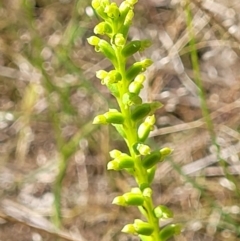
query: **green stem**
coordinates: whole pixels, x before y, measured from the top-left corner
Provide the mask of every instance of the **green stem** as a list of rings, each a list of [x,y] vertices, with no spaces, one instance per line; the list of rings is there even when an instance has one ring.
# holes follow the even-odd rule
[[[203,116],[205,120],[207,128],[211,138],[211,140],[216,149],[216,153],[219,163],[222,167],[225,175],[227,179],[231,181],[236,186],[235,190],[238,196],[239,198],[240,196],[240,192],[238,188],[237,189],[238,183],[238,182],[231,174],[227,168],[226,161],[221,157],[219,144],[217,142],[217,136],[214,129],[214,125],[212,120],[207,106],[206,97],[204,92],[204,88],[202,83],[200,70],[197,52],[196,42],[195,39],[194,28],[192,22],[193,17],[192,16],[190,5],[190,1],[188,0],[185,7],[186,19],[187,26],[189,35],[190,55],[193,68],[194,77],[196,81],[196,83],[199,89],[199,96],[201,103],[201,107]]]

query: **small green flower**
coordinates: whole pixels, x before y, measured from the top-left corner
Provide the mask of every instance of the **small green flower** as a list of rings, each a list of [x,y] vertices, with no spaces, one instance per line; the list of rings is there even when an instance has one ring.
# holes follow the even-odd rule
[[[156,166],[151,167],[153,168],[147,169],[148,179],[149,184],[151,184],[154,178],[156,170]]]
[[[118,7],[116,3],[112,2],[114,3],[109,4],[111,5],[106,6],[105,10],[104,11],[108,16],[110,18],[114,19],[116,22],[116,20],[119,16],[120,12]]]
[[[172,149],[171,149],[167,147],[163,148],[160,150],[162,156],[165,157],[171,154],[172,153]]]
[[[114,44],[118,47],[123,47],[125,45],[126,41],[126,40],[123,35],[124,34],[119,33],[115,35],[114,38]]]
[[[166,219],[171,218],[173,217],[173,213],[170,209],[163,205],[161,205],[157,206],[154,210],[154,213],[157,218],[162,219]]]
[[[133,93],[125,93],[123,96],[122,100],[123,104],[127,106],[138,105],[142,103],[142,101],[141,96],[140,98],[137,94]]]
[[[87,40],[90,45],[97,46],[99,44],[100,40],[101,39],[95,36],[90,36],[92,37],[87,38]]]
[[[105,22],[103,22],[99,23],[99,24],[95,26],[94,31],[95,34],[106,35],[111,36],[112,32],[112,28],[109,24]]]
[[[136,148],[139,153],[140,154],[145,156],[146,155],[150,154],[151,152],[151,148],[147,145],[140,143],[138,143],[136,147]]]
[[[133,224],[129,224],[125,225],[121,231],[121,232],[131,234],[137,234],[135,228]]]
[[[134,93],[138,95],[143,87],[143,83],[145,80],[145,75],[141,74],[140,74],[136,76],[133,82],[130,83],[129,88],[129,92]]]

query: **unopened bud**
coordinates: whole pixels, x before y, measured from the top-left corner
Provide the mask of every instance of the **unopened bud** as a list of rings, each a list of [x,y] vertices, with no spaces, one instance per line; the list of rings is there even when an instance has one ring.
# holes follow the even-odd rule
[[[161,205],[157,206],[154,210],[154,213],[157,218],[160,219],[165,219],[172,218],[173,216],[173,212],[167,207],[163,205]]]

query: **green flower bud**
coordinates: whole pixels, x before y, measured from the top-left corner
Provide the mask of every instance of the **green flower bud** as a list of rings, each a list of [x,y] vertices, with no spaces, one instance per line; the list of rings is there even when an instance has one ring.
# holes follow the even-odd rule
[[[147,59],[143,60],[144,61],[134,63],[131,67],[127,70],[126,75],[127,80],[131,82],[134,78],[142,72],[144,72],[148,66],[149,67],[152,63],[152,60],[150,59]]]
[[[141,206],[143,204],[144,200],[143,195],[138,193],[134,193],[128,192],[130,193],[126,193],[121,196],[115,197],[112,203],[117,205],[124,206],[132,205],[135,206]]]
[[[92,7],[95,9],[99,7],[100,7],[101,3],[101,0],[92,0]]]
[[[155,116],[153,115],[146,117],[146,118],[144,122],[149,125],[153,126],[155,124],[156,120]]]
[[[126,79],[130,82],[138,75],[146,69],[143,68],[143,64],[141,62],[137,62],[135,63],[127,70],[126,75]]]
[[[156,170],[156,166],[151,167],[153,168],[147,169],[148,179],[149,184],[151,184],[154,179]]]
[[[135,219],[134,222],[133,227],[134,225],[135,231],[139,234],[149,236],[153,233],[154,229],[154,227],[150,224],[139,219]]]
[[[124,26],[122,23],[126,22],[125,21],[125,19],[128,13],[132,8],[132,6],[128,3],[125,1],[123,1],[120,5],[119,7],[120,15],[118,22],[120,23],[123,25],[122,26],[119,30],[119,32],[121,32],[124,36],[125,37],[126,37],[130,26],[128,25],[129,26]]]
[[[152,189],[149,187],[148,187],[144,189],[143,192],[143,196],[145,197],[149,197],[149,199],[152,195]]]
[[[134,11],[133,10],[129,10],[127,14],[124,22],[124,26],[130,26],[132,24],[132,20],[134,16]]]
[[[123,35],[124,34],[119,33],[115,35],[114,40],[114,44],[119,47],[123,47],[124,46],[126,41]]]
[[[101,80],[103,80],[108,74],[109,73],[104,70],[100,70],[96,72],[96,77],[100,79]]]
[[[105,116],[103,115],[99,115],[95,117],[93,121],[93,124],[108,124],[108,123]]]
[[[148,40],[141,40],[141,46],[140,51],[142,51],[151,46],[151,44],[152,44],[150,40],[146,39]]]
[[[172,218],[173,216],[173,212],[167,207],[163,205],[161,205],[157,206],[154,210],[154,215],[159,219],[165,219]]]
[[[153,64],[153,61],[150,59],[146,59],[142,61],[141,62],[143,66],[143,68],[147,69],[145,68],[147,68]]]
[[[124,1],[120,4],[119,9],[121,16],[125,14],[126,16],[126,13],[133,7],[126,1]]]
[[[141,124],[138,129],[138,135],[139,141],[143,141],[142,142],[146,140],[148,138],[150,131],[154,130],[153,129],[153,126],[148,124],[144,122],[144,123]]]
[[[141,190],[137,187],[133,187],[132,189],[131,187],[131,193],[142,194]]]
[[[142,74],[138,74],[140,75],[137,75],[133,82],[130,83],[129,88],[129,92],[134,93],[138,95],[143,87],[143,83],[145,79],[145,76]]]
[[[141,96],[140,98],[138,95],[137,95],[133,93],[125,93],[123,96],[122,100],[123,104],[128,106],[141,104],[142,102]]]
[[[159,237],[161,241],[166,241],[173,236],[179,234],[181,231],[181,226],[177,224],[173,224],[166,226],[164,228],[163,227],[159,233]]]
[[[125,193],[123,196],[125,200],[128,205],[139,206],[141,206],[143,204],[144,200],[143,196],[142,194],[134,193],[128,192],[130,193]]]
[[[138,51],[140,50],[141,46],[141,41],[139,40],[135,40],[133,41],[132,41],[125,46],[122,50],[122,55],[126,58],[133,55],[134,54]]]
[[[139,140],[143,142],[144,141],[148,138],[150,131],[154,130],[153,129],[153,126],[155,122],[155,116],[153,115],[149,116],[148,116],[143,123],[139,126],[138,131],[138,136]]]
[[[99,43],[101,39],[95,36],[90,36],[92,37],[87,38],[87,40],[90,45],[97,46]]]
[[[119,10],[119,9],[116,3],[112,2],[114,3],[109,4],[111,5],[106,6],[105,11],[104,11],[108,16],[109,17],[114,19],[118,18],[120,13]]]
[[[106,119],[107,123],[112,124],[122,124],[124,122],[124,118],[122,114],[122,113],[119,112],[115,109],[109,109],[109,112],[107,112],[103,115]]]
[[[117,160],[114,160],[110,161],[107,165],[107,170],[115,170],[116,171],[121,170],[119,167],[119,162],[115,161]]]
[[[154,102],[150,103],[146,103],[136,106],[132,111],[132,112],[131,116],[132,120],[136,121],[141,119],[147,116],[148,115],[152,115],[158,108],[162,107],[162,104],[159,102]]]
[[[146,155],[150,154],[151,150],[151,148],[147,145],[140,143],[138,143],[136,147],[137,150],[140,154],[145,156]]]
[[[106,6],[110,4],[110,1],[108,0],[92,0],[92,6],[95,10],[96,9],[101,6],[105,8]]]
[[[121,231],[121,232],[131,234],[136,234],[136,232],[133,224],[129,224],[125,225]]]
[[[115,53],[111,45],[106,41],[102,39],[101,38],[98,44],[95,48],[96,52],[102,52],[105,56],[106,57],[110,60],[111,60],[112,63],[115,63],[116,61]]]
[[[112,31],[112,27],[107,23],[106,22],[102,22],[98,24],[97,24],[94,29],[94,33],[96,34],[105,35],[105,34],[109,36],[111,36]]]
[[[167,147],[164,148],[160,150],[160,151],[163,157],[163,158],[171,154],[172,153],[172,149],[171,149]]]
[[[112,202],[112,204],[115,204],[121,206],[127,206],[127,204],[124,197],[122,196],[118,196],[114,198]]]
[[[133,168],[134,166],[134,159],[130,156],[126,154],[122,153],[122,154],[114,160],[118,161],[119,165],[120,170],[121,169],[128,168]]]
[[[142,165],[147,169],[151,168],[156,165],[160,160],[161,162],[161,155],[160,151],[154,151],[150,154],[145,156],[142,161]]]
[[[120,156],[121,156],[122,152],[118,150],[115,149],[109,152],[111,158],[116,158]]]
[[[158,108],[162,107],[162,104],[159,102],[153,102],[151,103],[145,103],[137,106],[132,110],[132,114],[131,115],[132,120],[136,121],[142,119],[148,115],[152,115]]]
[[[113,70],[109,72],[102,81],[102,82],[108,86],[111,84],[117,83],[118,81],[122,80],[122,77],[120,73],[116,70]]]
[[[136,121],[141,119],[147,116],[151,111],[151,107],[150,103],[146,103],[139,105],[135,107],[132,111],[131,116],[132,120]]]
[[[107,19],[108,17],[108,15],[104,12],[106,7],[109,5],[110,5],[110,1],[108,0],[93,0],[92,2],[92,6],[95,10],[98,15],[99,16],[103,19]]]

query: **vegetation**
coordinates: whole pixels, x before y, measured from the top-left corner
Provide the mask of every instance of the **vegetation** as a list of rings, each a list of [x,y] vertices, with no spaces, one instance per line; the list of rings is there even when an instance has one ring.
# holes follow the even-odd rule
[[[149,216],[149,211],[145,212],[145,204],[150,209],[164,210],[169,215],[174,214],[173,218],[160,220],[160,231],[176,222],[182,226],[181,232],[169,240],[239,240],[239,193],[239,121],[239,25],[238,14],[240,10],[239,1],[139,1],[134,7],[134,17],[125,28],[117,27],[112,34],[110,20],[103,30],[108,34],[100,36],[103,26],[97,24],[102,20],[98,13],[96,0],[93,10],[90,1],[72,0],[44,0],[26,1],[2,0],[0,4],[0,219],[0,236],[2,240],[15,240],[17,235],[19,241],[32,240],[97,240],[102,241],[151,239],[151,235],[157,236],[156,225],[158,214]],[[98,37],[110,43],[110,52],[96,53],[86,40],[93,35],[94,27]],[[154,170],[160,154],[170,150],[174,150],[165,160],[156,166],[155,177],[152,181],[148,170]],[[115,14],[118,8],[115,4],[110,5],[108,14]],[[132,195],[136,196],[141,214],[132,199]],[[109,125],[92,125],[93,120],[97,123],[106,121]],[[123,202],[125,206],[109,205],[113,200],[119,204]],[[138,236],[121,233],[131,230]],[[116,31],[120,31],[120,35],[110,41]],[[150,113],[142,115],[143,108]],[[118,7],[124,1],[116,1]],[[128,78],[123,87],[118,87]],[[125,1],[130,5],[136,1]],[[106,168],[114,170],[106,172]]]

